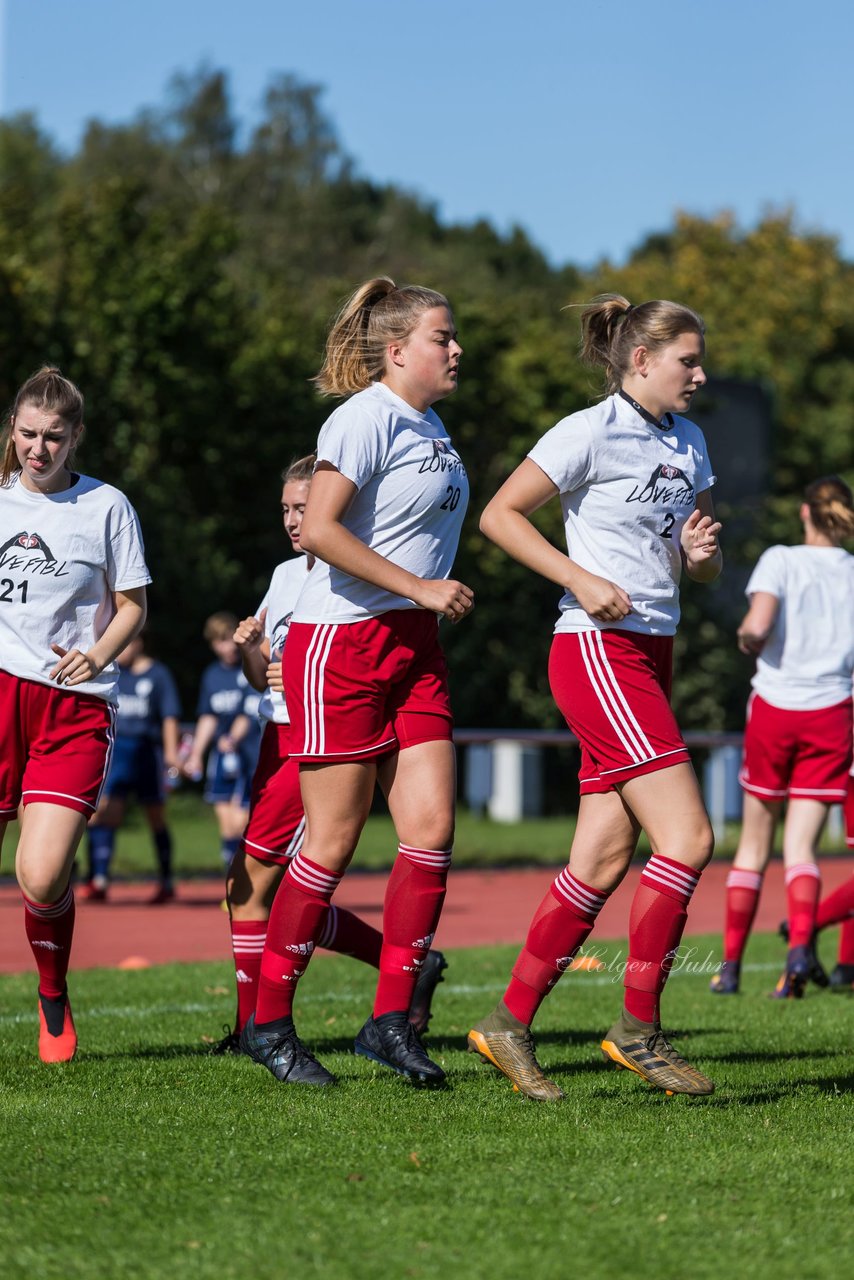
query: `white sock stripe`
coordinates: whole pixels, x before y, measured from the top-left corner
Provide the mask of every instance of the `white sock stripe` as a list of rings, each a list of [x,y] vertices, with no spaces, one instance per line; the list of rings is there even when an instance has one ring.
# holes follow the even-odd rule
[[[43,919],[49,919],[56,918],[66,913],[73,904],[73,892],[69,884],[64,895],[55,904],[41,905],[32,903],[26,899],[24,900],[25,910],[34,916]]]
[[[655,756],[655,752],[630,707],[608,658],[601,632],[583,633],[590,658],[589,672],[603,709],[623,742],[629,755],[633,757],[636,763],[642,763]]]
[[[254,954],[259,954],[263,952],[266,940],[266,933],[261,935],[257,935],[250,937],[233,937],[232,942],[232,950],[235,955]]]
[[[803,876],[811,876],[820,881],[821,875],[818,866],[814,863],[806,863],[804,864],[798,864],[789,868],[785,872],[785,883],[787,887],[794,879]]]
[[[651,869],[672,875],[685,881],[690,887],[694,887],[700,878],[700,872],[686,864],[681,864],[666,861],[658,855],[652,855],[646,864],[645,871]]]
[[[686,866],[674,867],[664,863],[659,859],[653,856],[642,871],[641,882],[646,884],[650,887],[656,889],[662,886],[677,890],[687,903],[690,899],[699,880],[699,873]]]
[[[726,881],[726,888],[733,887],[760,890],[764,873],[732,868],[728,874]]]
[[[440,871],[449,869],[452,858],[452,851],[441,851],[421,850],[410,846],[398,845],[398,854],[414,865],[433,871]]]
[[[576,879],[566,867],[555,880],[554,885],[558,892],[568,903],[590,916],[595,918],[606,900],[607,895],[588,888]]]
[[[301,888],[325,897],[330,898],[341,879],[340,875],[333,874],[314,866],[309,865],[301,855],[297,854],[288,866],[286,877],[291,877]]]
[[[452,853],[452,849],[435,850],[422,848],[399,843],[398,847],[398,851],[405,854],[413,853],[418,854],[439,854],[451,857]]]
[[[330,905],[321,935],[317,940],[316,945],[322,947],[329,949],[334,942],[337,934],[338,918],[338,910],[334,905]]]

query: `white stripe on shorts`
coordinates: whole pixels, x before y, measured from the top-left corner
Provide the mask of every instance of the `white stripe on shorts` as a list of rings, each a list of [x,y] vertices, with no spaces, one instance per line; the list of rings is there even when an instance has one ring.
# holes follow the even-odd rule
[[[607,657],[601,632],[579,632],[582,653],[590,681],[605,714],[628,754],[636,764],[644,763],[655,756],[655,751],[643,731],[620,688],[614,672]]]
[[[323,754],[325,748],[324,699],[324,674],[330,648],[337,628],[337,624],[319,624],[316,628],[307,651],[304,675],[304,703],[306,714],[306,730],[303,751],[310,754]]]

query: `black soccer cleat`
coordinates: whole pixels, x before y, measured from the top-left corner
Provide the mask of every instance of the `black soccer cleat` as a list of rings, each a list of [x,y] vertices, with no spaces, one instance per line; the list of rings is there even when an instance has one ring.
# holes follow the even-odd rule
[[[447,961],[441,951],[431,950],[426,955],[415,986],[409,1011],[409,1021],[415,1028],[419,1036],[424,1036],[430,1022],[432,1001],[437,985],[443,981],[443,972],[447,967]]]
[[[261,1030],[257,1028],[254,1013],[247,1022],[240,1036],[240,1050],[259,1065],[264,1066],[281,1083],[326,1086],[336,1084],[336,1078],[312,1056],[300,1040],[290,1018],[280,1020],[275,1026],[275,1030]]]
[[[417,1086],[439,1088],[445,1084],[446,1076],[442,1068],[428,1057],[414,1026],[409,1020],[407,1012],[393,1011],[376,1018],[370,1016],[355,1039],[354,1048],[356,1054],[367,1058],[403,1076]]]
[[[226,1026],[224,1029],[226,1033],[222,1039],[211,1045],[208,1051],[210,1055],[214,1056],[233,1055],[242,1055],[242,1050],[240,1044],[240,1034],[230,1029]]]
[[[835,993],[854,993],[854,965],[837,963],[829,977],[829,986],[831,991]]]
[[[808,979],[821,988],[827,988],[831,981],[818,957],[817,950],[817,942],[818,930],[813,932],[808,948],[810,964]],[[788,946],[790,934],[788,920],[782,920],[777,928],[778,935]]]
[[[709,986],[710,993],[720,995],[735,995],[739,993],[740,973],[740,961],[723,961],[718,972],[712,976]]]
[[[806,946],[800,945],[788,949],[785,969],[771,994],[773,998],[780,1000],[803,998],[804,992],[810,976],[811,964],[810,949]]]

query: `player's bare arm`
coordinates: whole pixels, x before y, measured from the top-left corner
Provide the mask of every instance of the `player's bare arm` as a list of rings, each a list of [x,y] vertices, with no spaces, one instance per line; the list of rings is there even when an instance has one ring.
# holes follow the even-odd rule
[[[618,621],[631,612],[631,601],[627,593],[615,583],[588,572],[551,544],[530,521],[531,515],[558,495],[558,489],[542,469],[530,459],[525,459],[486,506],[480,521],[480,530],[513,558],[542,576],[573,593],[581,606],[592,618],[601,621]]]
[[[368,547],[345,527],[342,522],[357,492],[355,485],[328,463],[317,464],[300,532],[302,549],[340,570],[380,588],[413,601],[419,606],[457,622],[467,615],[474,606],[474,593],[469,587],[455,580],[425,580],[392,563]]]
[[[697,506],[685,522],[681,534],[681,544],[683,563],[688,576],[699,582],[710,582],[717,578],[722,570],[722,556],[718,536],[722,526],[714,517],[713,504],[709,490],[697,495]]]
[[[737,636],[738,647],[742,653],[755,656],[761,653],[776,620],[780,603],[779,599],[769,592],[756,592],[750,596],[750,607],[738,629]]]
[[[242,620],[235,631],[233,638],[240,651],[242,670],[251,686],[258,692],[263,692],[267,687],[266,671],[270,656],[269,641],[265,635],[265,624],[267,611],[265,607],[258,617],[251,616]]]
[[[145,586],[121,592],[113,592],[113,599],[116,612],[103,634],[92,648],[85,653],[75,648],[67,650],[52,642],[50,649],[61,659],[50,673],[50,678],[59,684],[71,687],[92,680],[111,663],[139,632],[144,624],[147,610]]]

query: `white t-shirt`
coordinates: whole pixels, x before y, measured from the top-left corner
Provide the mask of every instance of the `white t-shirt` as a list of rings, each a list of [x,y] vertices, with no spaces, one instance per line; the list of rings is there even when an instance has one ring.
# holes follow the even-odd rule
[[[696,506],[696,497],[714,483],[703,434],[693,422],[671,414],[665,430],[652,425],[621,396],[612,395],[597,405],[564,418],[538,441],[528,455],[556,485],[560,493],[569,558],[588,571],[611,581],[626,591],[632,602],[632,612],[620,622],[600,622],[590,617],[568,590],[561,599],[556,633],[606,628],[660,635],[673,635],[679,619],[680,533],[684,522]]]
[[[430,409],[423,415],[381,383],[374,383],[337,408],[321,429],[317,447],[317,460],[332,463],[358,490],[342,524],[371,549],[422,579],[449,578],[469,497],[468,476],[438,416]],[[392,610],[418,608],[412,600],[393,594],[317,561],[300,595],[292,620],[298,622],[354,622]]]
[[[82,474],[66,491],[49,495],[29,491],[17,476],[0,489],[0,668],[16,676],[54,686],[48,675],[59,660],[49,645],[86,651],[102,636],[115,614],[112,593],[145,586],[152,580],[145,563],[142,538],[136,513],[126,497],[114,487]],[[73,686],[73,692],[93,694],[115,703],[118,666],[114,661],[92,680]]]
[[[295,604],[309,574],[307,556],[301,555],[280,564],[274,570],[269,587],[257,610],[257,617],[265,607],[268,611],[265,621],[265,635],[270,643],[270,662],[281,662],[287,636]],[[257,712],[261,719],[279,724],[288,724],[290,719],[284,695],[267,687],[261,696]]]
[[[813,710],[838,704],[851,696],[854,667],[854,557],[839,547],[775,545],[763,552],[745,588],[748,597],[757,592],[767,592],[780,600],[776,621],[757,661],[752,687],[764,700],[782,709]]]

